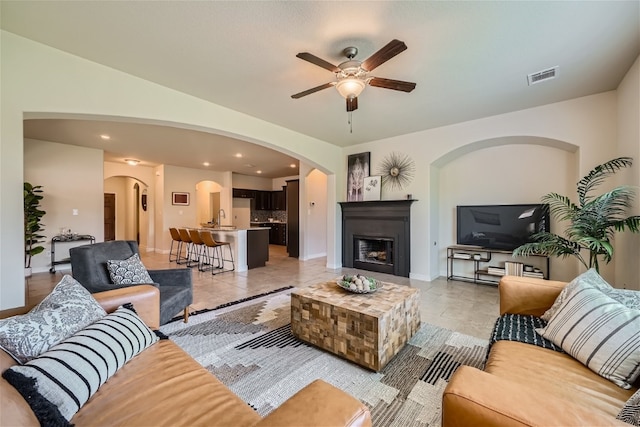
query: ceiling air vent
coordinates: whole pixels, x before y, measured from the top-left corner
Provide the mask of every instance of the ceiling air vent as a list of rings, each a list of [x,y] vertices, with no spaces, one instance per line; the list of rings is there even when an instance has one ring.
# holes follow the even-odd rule
[[[552,79],[556,77],[558,73],[558,66],[550,68],[534,73],[528,75],[527,78],[529,86],[548,80]]]

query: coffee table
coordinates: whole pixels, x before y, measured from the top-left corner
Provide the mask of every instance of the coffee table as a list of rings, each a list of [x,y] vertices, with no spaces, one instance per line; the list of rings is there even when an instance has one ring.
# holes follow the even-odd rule
[[[302,340],[374,371],[379,371],[393,358],[420,327],[419,296],[419,289],[384,282],[376,292],[368,294],[360,294],[352,293],[341,288],[334,282],[326,282],[293,291],[291,295],[291,327],[293,335]]]

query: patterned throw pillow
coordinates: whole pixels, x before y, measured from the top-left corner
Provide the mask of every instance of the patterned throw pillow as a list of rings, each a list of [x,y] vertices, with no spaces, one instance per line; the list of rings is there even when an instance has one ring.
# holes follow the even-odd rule
[[[640,390],[638,390],[630,397],[616,418],[617,419],[637,427],[640,427]]]
[[[587,284],[580,284],[567,293],[564,301],[545,328],[535,330],[543,336],[550,340],[596,373],[623,388],[630,389],[631,385],[640,375],[640,310],[629,309],[597,289]]]
[[[36,357],[54,345],[81,329],[105,316],[106,312],[89,292],[85,288],[69,275],[65,275],[48,296],[28,313],[0,320],[0,347],[13,357],[16,361],[22,364]]]
[[[121,306],[117,310],[73,335],[26,364],[9,368],[1,375],[16,388],[29,404],[42,425],[65,425],[96,391],[128,361],[159,339],[132,310]]]
[[[107,260],[107,266],[112,282],[119,285],[142,284],[153,284],[154,282],[139,258],[138,254],[136,254],[125,260]]]

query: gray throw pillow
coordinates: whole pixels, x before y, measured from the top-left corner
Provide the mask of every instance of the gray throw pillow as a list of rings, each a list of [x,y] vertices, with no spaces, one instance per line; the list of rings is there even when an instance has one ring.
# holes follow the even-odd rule
[[[79,283],[69,275],[65,275],[48,296],[28,313],[0,320],[0,347],[10,355],[18,362],[22,364],[36,357],[58,343],[81,329],[105,316],[106,312],[89,292]]]
[[[577,286],[581,284],[587,284],[599,290],[611,298],[619,302],[628,308],[640,310],[640,291],[618,289],[613,287],[607,282],[593,268],[578,276],[563,289],[553,304],[541,317],[543,319],[548,322],[557,311],[566,298],[566,295],[570,292]]]
[[[152,284],[154,283],[147,270],[139,258],[138,254],[136,254],[125,260],[107,260],[107,266],[112,282],[118,285],[145,284]]]

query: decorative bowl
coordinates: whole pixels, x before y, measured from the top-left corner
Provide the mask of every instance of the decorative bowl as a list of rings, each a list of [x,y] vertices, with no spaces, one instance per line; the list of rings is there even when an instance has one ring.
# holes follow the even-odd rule
[[[336,282],[338,286],[350,292],[355,293],[363,294],[372,293],[382,286],[377,280],[371,277],[366,277],[361,275],[357,275],[351,276],[345,275],[337,278]],[[368,290],[364,282],[365,279],[369,284],[369,288]],[[358,281],[360,282],[360,286],[358,286]]]

